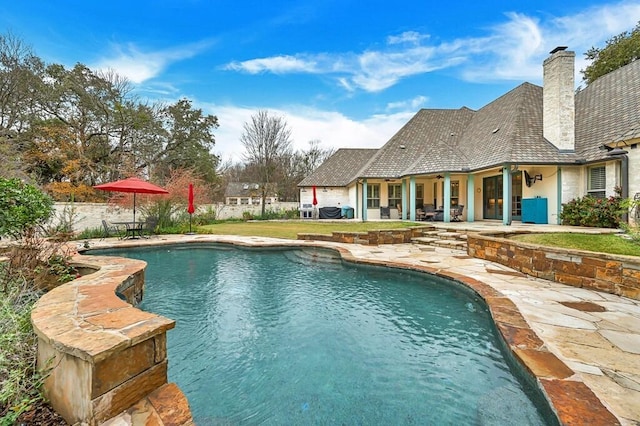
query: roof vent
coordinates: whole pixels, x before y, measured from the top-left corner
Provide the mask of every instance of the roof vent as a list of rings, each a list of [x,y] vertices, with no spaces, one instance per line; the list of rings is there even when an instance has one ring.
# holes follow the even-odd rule
[[[497,133],[500,129],[498,126],[497,128],[495,128],[492,132],[493,134]]]
[[[403,144],[402,144],[398,146],[400,147],[398,148],[402,149],[406,149],[406,146]]]
[[[244,185],[243,183],[243,189],[245,190],[249,189],[249,185],[245,183]]]

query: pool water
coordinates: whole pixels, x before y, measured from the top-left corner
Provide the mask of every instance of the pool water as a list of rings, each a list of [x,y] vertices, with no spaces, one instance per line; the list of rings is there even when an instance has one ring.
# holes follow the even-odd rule
[[[503,354],[490,317],[484,303],[463,287],[426,275],[384,268],[349,266],[332,257],[305,250],[248,250],[219,245],[196,246],[188,245],[112,251],[107,253],[148,261],[145,295],[141,308],[176,320],[176,328],[168,334],[169,380],[177,383],[188,398],[197,425],[237,425],[250,424],[283,425],[335,424],[358,425],[445,425],[494,424],[542,425],[548,423],[536,406],[544,406],[537,393],[515,377]]]

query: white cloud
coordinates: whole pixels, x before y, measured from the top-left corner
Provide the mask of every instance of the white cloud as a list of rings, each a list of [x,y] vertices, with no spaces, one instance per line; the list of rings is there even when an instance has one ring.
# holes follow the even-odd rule
[[[393,102],[388,103],[386,109],[387,111],[398,110],[400,109],[405,110],[411,110],[415,111],[427,103],[429,99],[424,96],[419,96],[408,100]]]
[[[429,38],[429,35],[424,34],[414,31],[408,31],[396,36],[391,36],[387,37],[387,43],[391,45],[395,44],[408,43],[417,44],[423,40]]]
[[[357,52],[340,52],[332,54],[298,54],[256,59],[228,64],[227,69],[249,72],[298,73],[324,74],[335,77],[336,84],[351,92],[359,89],[369,92],[379,92],[393,86],[403,79],[440,69],[457,67],[460,74],[464,79],[474,81],[523,80],[539,80],[541,76],[541,62],[554,47],[564,44],[577,53],[577,71],[586,65],[580,54],[594,46],[601,46],[611,36],[634,27],[640,15],[640,3],[636,0],[591,7],[576,15],[556,17],[546,15],[532,16],[514,12],[506,13],[504,22],[489,28],[483,37],[464,38],[431,44],[429,36],[412,30],[387,37],[385,47]]]
[[[275,56],[277,57],[262,58],[239,62],[236,61],[226,65],[223,69],[247,72],[251,74],[255,74],[263,72],[271,72],[276,74],[293,73],[315,73],[317,64],[313,61],[307,61],[301,58],[290,56]]]
[[[196,43],[158,51],[144,52],[132,43],[124,45],[116,44],[112,45],[112,52],[109,56],[99,60],[90,67],[93,69],[103,71],[113,70],[119,75],[125,77],[130,81],[137,84],[150,80],[158,75],[172,63],[193,57],[211,45],[212,41],[204,41]]]
[[[293,106],[285,109],[268,109],[269,113],[283,117],[292,131],[293,146],[295,150],[301,150],[308,149],[308,142],[315,139],[320,139],[322,148],[379,148],[385,143],[414,115],[414,111],[405,111],[383,115],[375,115],[359,121],[350,118],[338,112],[317,110],[304,107]],[[231,160],[235,162],[241,161],[244,150],[240,140],[243,130],[243,124],[249,120],[261,107],[254,108],[231,106],[205,105],[201,107],[206,111],[217,116],[221,125],[216,132],[216,144],[214,150],[224,161]]]

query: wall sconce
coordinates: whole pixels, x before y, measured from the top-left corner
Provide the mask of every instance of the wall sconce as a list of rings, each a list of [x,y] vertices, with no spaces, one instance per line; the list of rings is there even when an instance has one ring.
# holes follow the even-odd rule
[[[524,173],[525,183],[527,187],[529,187],[537,181],[541,181],[544,179],[543,178],[542,174],[537,174],[533,176],[529,175],[529,174],[525,169]]]
[[[327,188],[325,186],[323,189],[323,192],[327,192]]]
[[[305,188],[303,187],[301,190],[301,192],[307,192]]]

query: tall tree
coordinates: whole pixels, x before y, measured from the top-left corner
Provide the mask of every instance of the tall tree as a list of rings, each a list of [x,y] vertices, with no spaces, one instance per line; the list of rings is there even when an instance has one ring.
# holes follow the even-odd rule
[[[640,21],[631,32],[626,31],[608,40],[604,48],[599,48],[593,47],[585,53],[586,59],[593,61],[583,70],[581,70],[585,83],[590,84],[598,78],[606,74],[632,62],[640,58]]]
[[[268,192],[275,190],[274,175],[275,177],[280,158],[290,155],[292,142],[291,137],[291,131],[283,117],[269,115],[268,111],[262,110],[251,116],[251,122],[244,122],[244,130],[241,136],[241,141],[245,149],[244,160],[253,165],[257,168],[259,174],[262,205],[262,214],[264,217],[266,206],[266,199]]]
[[[37,86],[45,65],[31,50],[25,43],[11,34],[0,35],[0,162],[3,166],[0,172],[0,176],[18,176],[22,178],[26,177],[22,164],[22,152],[25,142],[29,139],[26,135],[30,128],[31,121],[38,111],[34,103],[33,90]]]

